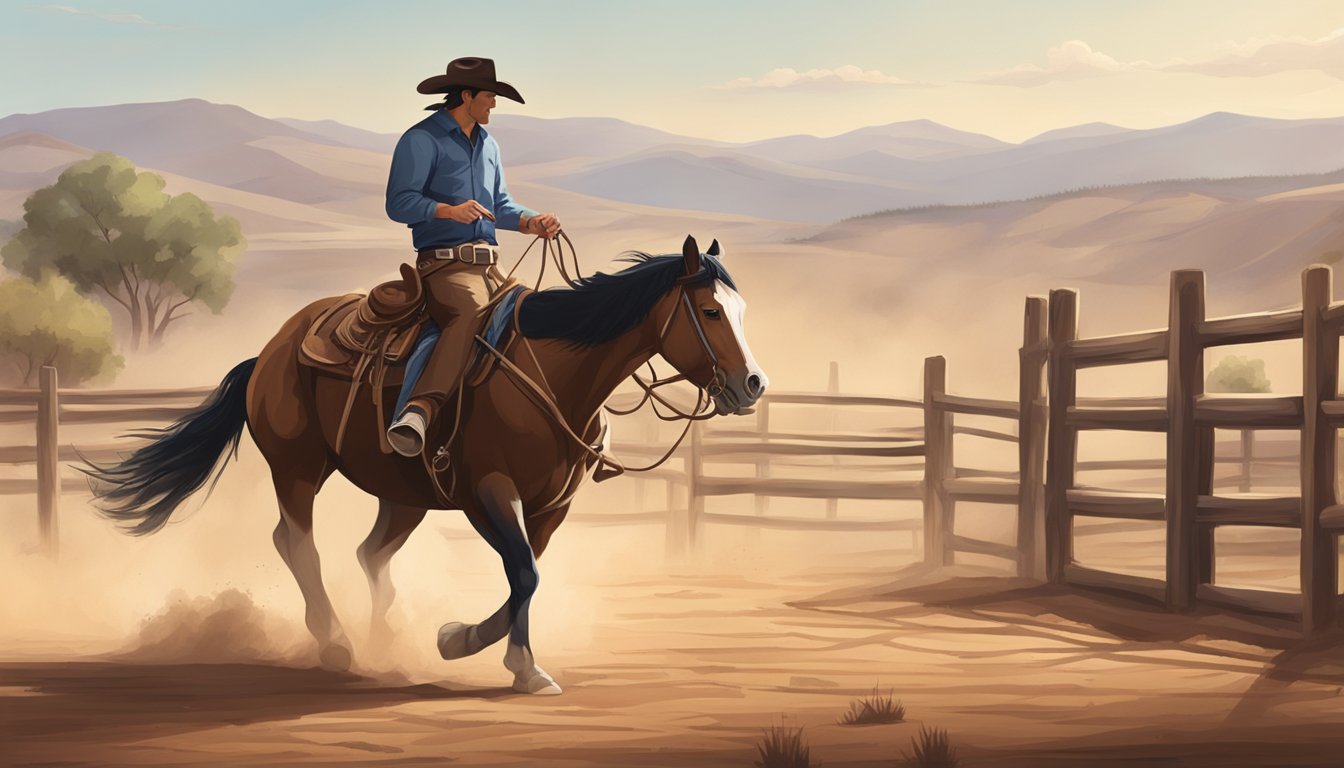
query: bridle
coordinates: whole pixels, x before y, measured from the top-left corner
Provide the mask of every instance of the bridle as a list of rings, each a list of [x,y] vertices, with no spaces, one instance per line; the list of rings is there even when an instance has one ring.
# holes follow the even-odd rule
[[[566,435],[614,476],[628,472],[650,471],[662,465],[673,455],[684,440],[694,422],[708,419],[715,415],[712,409],[715,398],[721,396],[726,386],[719,360],[710,344],[702,322],[691,301],[687,285],[707,279],[707,269],[703,266],[695,273],[679,277],[676,282],[677,299],[659,331],[658,344],[662,350],[678,312],[684,308],[710,368],[710,381],[704,387],[696,385],[697,393],[695,405],[689,413],[682,410],[656,390],[661,387],[677,382],[690,380],[686,374],[680,374],[660,379],[651,362],[647,363],[652,378],[647,382],[636,373],[630,376],[645,394],[633,408],[622,410],[604,404],[603,409],[614,415],[631,415],[651,402],[654,415],[662,421],[685,421],[686,425],[672,446],[655,463],[642,467],[629,467],[583,440],[566,421],[557,404],[529,340],[517,331],[542,380],[537,382],[500,351],[477,336],[486,351],[494,356],[525,393],[531,395]],[[535,288],[540,289],[547,261],[554,263],[567,283],[575,282],[581,273],[576,253],[567,235],[561,230],[552,252],[546,239],[538,237],[528,247],[510,271],[511,277],[538,239],[542,241],[542,264]],[[569,248],[574,270],[572,276],[564,260],[561,239]],[[665,416],[658,408],[659,404],[673,414]]]

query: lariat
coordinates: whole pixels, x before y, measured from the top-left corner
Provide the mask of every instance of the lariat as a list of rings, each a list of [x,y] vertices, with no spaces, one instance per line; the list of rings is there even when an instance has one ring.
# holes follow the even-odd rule
[[[502,352],[478,335],[477,340],[488,353],[494,356],[519,387],[547,413],[566,435],[602,467],[610,470],[604,479],[626,473],[651,471],[666,462],[682,444],[694,422],[710,418],[714,415],[712,395],[703,388],[697,386],[695,406],[688,413],[657,391],[660,387],[687,380],[687,376],[680,374],[660,379],[651,362],[647,363],[651,379],[647,381],[636,372],[630,377],[644,394],[633,408],[623,410],[604,404],[603,409],[614,415],[632,415],[650,403],[655,417],[662,421],[686,421],[685,426],[670,448],[654,463],[641,467],[628,467],[600,447],[591,446],[569,425],[558,405],[528,339],[516,328],[542,381],[538,382],[529,376]],[[580,282],[583,276],[575,248],[567,234],[561,229],[555,238],[553,248],[550,239],[539,236],[530,243],[506,276],[507,283],[539,240],[542,244],[541,263],[534,289],[540,291],[548,264],[553,264],[567,286]],[[696,325],[697,333],[714,368],[713,382],[718,383],[717,363],[692,312],[689,320]],[[669,315],[660,332],[660,341],[665,338],[673,318],[680,308],[680,302]],[[658,409],[660,405],[668,411],[669,416]],[[445,454],[448,445],[439,451]],[[564,256],[568,247],[569,259]]]

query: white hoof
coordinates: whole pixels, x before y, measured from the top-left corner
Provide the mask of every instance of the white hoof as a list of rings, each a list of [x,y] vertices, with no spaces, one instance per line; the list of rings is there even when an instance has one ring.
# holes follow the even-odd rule
[[[438,647],[442,658],[449,660],[464,658],[479,652],[483,648],[477,636],[476,625],[470,625],[457,622],[450,622],[443,625],[438,632]]]
[[[560,686],[546,673],[537,667],[530,676],[526,677],[521,674],[515,676],[513,688],[517,692],[535,695],[558,695],[563,692]]]

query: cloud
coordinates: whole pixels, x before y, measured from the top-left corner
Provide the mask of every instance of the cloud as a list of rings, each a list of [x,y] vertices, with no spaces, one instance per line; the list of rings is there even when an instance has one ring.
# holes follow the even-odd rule
[[[132,25],[159,28],[179,28],[179,25],[165,24],[150,20],[138,14],[107,14],[94,12],[64,5],[38,5],[29,7],[36,11],[93,18],[107,23]]]
[[[1145,61],[1123,62],[1093,48],[1083,40],[1069,40],[1047,51],[1045,66],[1032,63],[1023,64],[1011,69],[987,73],[973,79],[974,82],[1030,87],[1061,81],[1074,81],[1124,72],[1153,70],[1153,65]]]
[[[775,89],[856,85],[913,85],[913,82],[875,70],[866,70],[854,65],[844,65],[833,69],[813,69],[800,72],[791,68],[777,68],[758,78],[744,77],[737,78],[717,87],[721,89]]]
[[[1226,43],[1222,51],[1211,57],[1197,60],[1173,59],[1156,64],[1146,61],[1124,62],[1093,48],[1083,40],[1070,40],[1046,51],[1046,65],[1030,63],[972,78],[971,82],[1030,87],[1056,82],[1074,81],[1126,72],[1186,72],[1218,77],[1257,77],[1292,71],[1315,70],[1344,81],[1344,28],[1318,39],[1272,37]]]
[[[1166,71],[1192,72],[1217,77],[1259,77],[1291,71],[1317,71],[1344,81],[1344,27],[1324,37],[1313,40],[1298,38],[1274,38],[1253,40],[1229,44],[1226,51],[1212,58],[1194,62],[1179,61],[1167,64],[1162,69]]]

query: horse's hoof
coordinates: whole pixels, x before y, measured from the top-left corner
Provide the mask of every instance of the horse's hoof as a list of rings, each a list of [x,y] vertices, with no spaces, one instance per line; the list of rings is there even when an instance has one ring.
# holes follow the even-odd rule
[[[560,686],[544,671],[538,670],[529,678],[525,679],[520,675],[515,677],[513,688],[517,692],[535,695],[558,695],[563,692]]]
[[[481,648],[473,648],[472,638],[474,625],[465,624],[458,622],[450,622],[443,625],[438,632],[438,647],[442,658],[449,660],[464,658],[473,655],[481,650]]]
[[[322,667],[329,670],[343,672],[350,668],[352,657],[350,649],[341,645],[331,644],[322,649],[319,656]]]

